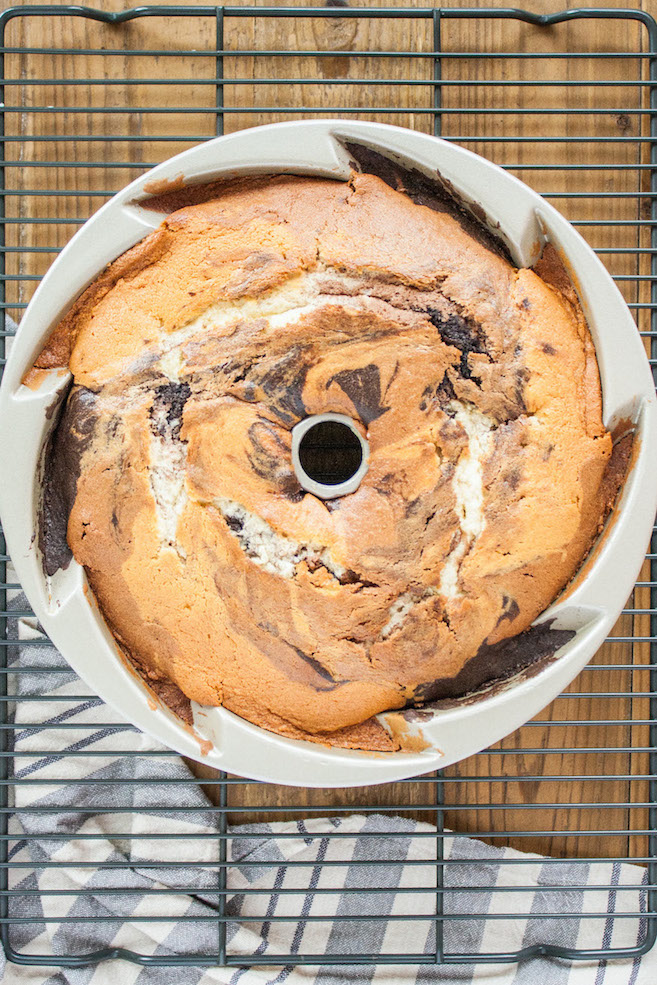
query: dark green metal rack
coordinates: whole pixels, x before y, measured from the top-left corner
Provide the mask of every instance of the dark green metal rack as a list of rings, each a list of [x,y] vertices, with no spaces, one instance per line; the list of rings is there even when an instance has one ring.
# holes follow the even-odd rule
[[[598,217],[575,222],[586,235],[594,226],[612,231],[624,225],[636,230],[636,243],[630,247],[598,246],[606,262],[623,253],[636,257],[636,273],[620,276],[644,337],[650,340],[652,364],[657,360],[657,22],[641,9],[575,9],[547,15],[507,8],[347,7],[344,0],[329,0],[326,7],[282,6],[270,7],[156,6],[135,8],[116,13],[73,5],[12,7],[0,14],[0,295],[2,355],[39,274],[15,261],[49,260],[59,251],[46,240],[52,225],[72,230],[129,178],[181,148],[231,129],[237,113],[239,126],[296,116],[320,115],[397,120],[402,112],[416,126],[464,144],[495,158],[511,147],[521,162],[498,161],[530,182],[543,174],[609,170],[610,190],[589,196],[600,199]],[[0,937],[8,959],[16,964],[73,967],[119,957],[144,965],[369,964],[501,963],[541,955],[570,959],[637,957],[654,945],[657,927],[657,544],[649,552],[650,576],[638,586],[650,594],[649,608],[636,609],[631,599],[625,612],[649,618],[649,635],[614,636],[628,647],[627,669],[633,670],[634,644],[649,644],[648,687],[641,694],[650,703],[644,746],[650,766],[642,776],[649,799],[620,805],[628,810],[627,828],[607,832],[627,836],[628,853],[615,859],[646,864],[647,886],[636,892],[636,908],[624,916],[642,920],[638,945],[622,949],[606,946],[596,951],[560,946],[547,932],[544,941],[515,953],[474,953],[446,948],[444,929],[453,918],[444,904],[451,891],[443,876],[450,863],[442,854],[445,815],[452,806],[444,794],[463,782],[485,791],[486,776],[434,775],[424,778],[421,787],[437,792],[431,802],[387,804],[385,811],[431,810],[438,826],[435,881],[417,891],[436,893],[436,947],[432,954],[273,954],[234,955],[226,945],[226,842],[231,814],[229,789],[250,782],[224,776],[210,782],[218,789],[218,835],[221,846],[216,895],[217,948],[210,953],[157,957],[109,947],[95,953],[29,954],[14,942],[19,923],[12,908],[15,901],[8,881],[14,837],[7,831],[13,790],[18,783],[10,715],[14,669],[8,661],[7,600],[6,554],[2,554],[0,613],[0,836]],[[412,51],[403,40],[391,48],[323,50],[318,44],[303,50],[271,48],[257,44],[258,30],[249,34],[254,46],[240,48],[237,23],[262,24],[286,18],[293,20],[422,24],[426,43]],[[555,84],[532,74],[537,58],[570,61],[569,85],[581,89],[583,110],[559,103],[559,86],[554,106],[531,110],[490,105],[487,94],[492,86],[547,86]],[[32,47],[15,43],[14,28],[37,18],[50,23],[93,21],[114,26],[114,48],[79,44]],[[97,56],[146,60],[154,68],[151,76],[63,79],[57,75],[57,58]],[[498,39],[483,50],[474,43],[455,51],[444,37],[455,20],[475,26],[524,23],[530,27],[532,43],[517,51]],[[541,38],[553,38],[563,24],[604,19],[610,24],[609,50],[541,49]],[[165,36],[175,38],[179,21],[211,24],[205,47],[139,46],[138,24],[157,19]],[[366,66],[358,77],[338,74],[329,80],[296,73],[269,72],[272,65],[290,66],[290,59],[337,57]],[[603,159],[586,167],[567,160],[568,144],[603,149],[611,144],[632,146],[636,158],[614,167]],[[359,91],[358,105],[294,104],[293,87],[329,85],[333,95],[346,83]],[[582,113],[612,113],[638,122],[637,132],[606,136],[584,135],[577,130]],[[15,208],[17,203],[46,196],[79,198],[80,215],[46,220]],[[558,116],[563,131],[536,138],[513,136],[507,126],[520,112]],[[554,751],[572,756],[568,781],[595,780],[597,774],[576,769],[576,756],[590,749],[549,747],[490,750],[491,758],[525,753],[540,757]],[[62,84],[87,85],[90,92],[105,91],[109,105],[57,106],[56,90]],[[601,67],[624,58],[628,75],[623,79],[578,79],[577,66],[580,58],[598,59]],[[61,135],[25,135],[14,124],[20,113],[33,123],[40,115],[60,112],[66,125]],[[446,133],[445,120],[464,120],[474,113],[499,120],[497,132],[471,136]],[[230,105],[235,86],[265,87],[275,95],[274,105]],[[401,108],[376,101],[382,86],[417,86],[418,98]],[[608,775],[600,769],[599,800],[587,805],[544,803],[545,810],[588,808],[601,812],[619,807],[619,801],[604,798]],[[608,110],[585,105],[611,85],[627,87],[627,106]],[[407,64],[420,59],[429,67],[422,79],[387,78],[380,68]],[[139,121],[159,114],[175,119],[177,130],[144,137]],[[639,43],[634,51],[616,48],[613,27],[635,21]],[[629,850],[634,811],[643,810],[647,850],[638,855]],[[522,165],[522,145],[529,140],[545,141],[546,164]],[[112,93],[140,84],[149,90],[151,103],[123,105]],[[33,174],[48,168],[49,186],[34,191],[17,186],[17,173]],[[211,87],[213,98],[208,106],[185,105],[185,93],[198,84]],[[625,195],[637,203],[635,219],[615,220],[611,205]],[[36,222],[45,242],[24,246],[13,233]],[[61,175],[74,169],[91,188],[62,190]],[[617,193],[612,185],[616,174],[636,174],[636,190]],[[489,838],[514,837],[519,848],[536,830],[489,831]],[[445,102],[446,87],[458,85],[470,102],[455,108]],[[477,65],[485,57],[501,67],[494,80],[477,76]],[[76,133],[76,115],[98,120],[99,134]],[[184,76],[167,78],[167,62],[172,56],[191,66]],[[161,780],[163,801],[175,810],[177,785]],[[42,67],[49,56],[52,74],[40,78],[28,69],[32,58]],[[592,662],[591,695],[605,694],[594,673],[610,664]],[[98,188],[90,178],[98,168],[111,177],[112,188]],[[501,807],[478,794],[470,809],[493,811]],[[566,823],[555,833],[586,839],[588,833]],[[230,67],[249,58],[250,74],[239,79]],[[550,909],[536,917],[554,921],[560,909],[558,892]],[[125,149],[125,160],[105,159],[116,141]],[[211,76],[193,77],[199,59],[212,65]],[[456,62],[469,70],[458,81],[445,70]],[[522,78],[506,77],[506,64],[522,65]],[[557,146],[565,151],[559,163],[549,161],[548,149]],[[588,197],[582,191],[549,196],[562,200]],[[42,98],[25,101],[26,80]],[[151,160],[135,157],[143,141],[149,146]],[[414,920],[412,892],[402,919]],[[543,770],[522,776],[525,783],[541,780]],[[206,121],[193,134],[186,125],[189,119]],[[163,899],[162,921],[174,922]],[[28,73],[14,74],[17,55]],[[542,723],[557,731],[566,721]],[[609,699],[628,697],[621,691],[608,693]],[[259,807],[249,807],[252,820],[258,820]],[[348,812],[347,800],[333,812]]]

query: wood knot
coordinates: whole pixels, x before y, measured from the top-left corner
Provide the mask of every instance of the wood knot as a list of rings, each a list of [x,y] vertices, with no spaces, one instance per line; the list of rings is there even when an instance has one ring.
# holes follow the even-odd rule
[[[313,33],[318,50],[343,51],[348,51],[353,48],[358,30],[357,18],[324,17],[313,20]],[[334,78],[347,77],[349,70],[349,56],[338,55],[334,57],[326,56],[318,59],[320,72],[326,78]],[[325,7],[348,7],[347,0],[326,0]]]

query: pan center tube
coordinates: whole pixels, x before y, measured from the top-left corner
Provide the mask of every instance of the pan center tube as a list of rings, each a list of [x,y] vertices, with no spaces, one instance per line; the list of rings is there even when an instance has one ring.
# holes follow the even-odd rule
[[[311,415],[299,422],[292,430],[292,460],[295,473],[302,488],[322,499],[331,499],[355,492],[367,471],[369,459],[369,445],[352,419],[345,415],[333,413]]]

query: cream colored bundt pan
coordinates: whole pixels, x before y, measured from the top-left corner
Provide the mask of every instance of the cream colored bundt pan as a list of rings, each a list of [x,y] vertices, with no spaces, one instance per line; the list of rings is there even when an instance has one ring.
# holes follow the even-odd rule
[[[214,767],[248,777],[292,785],[326,787],[383,783],[440,768],[480,751],[530,719],[568,685],[599,648],[620,613],[638,575],[657,507],[657,404],[648,361],[633,319],[607,271],[572,226],[538,195],[493,164],[465,150],[428,135],[372,123],[316,121],[279,124],[220,137],[169,160],[136,180],[111,200],[83,226],[49,269],[27,310],[11,350],[0,392],[0,460],[11,465],[0,478],[0,510],[10,554],[33,609],[52,640],[87,684],[131,722],[176,751]],[[560,252],[578,289],[596,349],[602,385],[604,423],[609,430],[630,419],[635,425],[634,453],[616,508],[572,585],[537,621],[553,620],[552,626],[576,632],[550,662],[473,697],[406,719],[397,711],[378,716],[383,726],[395,732],[406,752],[379,753],[338,749],[275,735],[223,709],[193,705],[194,725],[189,728],[157,700],[120,654],[88,590],[83,568],[74,561],[51,577],[45,576],[36,538],[43,449],[71,379],[59,369],[45,374],[36,390],[21,383],[53,326],[104,266],[158,226],[163,216],[148,209],[148,193],[184,182],[190,184],[237,175],[289,173],[346,179],[351,171],[347,143],[359,143],[429,176],[439,174],[467,201],[481,206],[518,266],[532,267],[548,241]]]

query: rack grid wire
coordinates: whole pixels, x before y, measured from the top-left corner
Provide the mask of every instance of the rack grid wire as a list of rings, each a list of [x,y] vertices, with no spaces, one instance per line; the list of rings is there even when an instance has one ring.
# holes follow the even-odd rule
[[[529,183],[565,213],[603,259],[633,311],[653,365],[657,354],[657,23],[643,9],[576,9],[542,15],[503,8],[347,7],[344,0],[328,0],[327,6],[154,6],[114,12],[75,6],[16,6],[0,14],[0,273],[3,358],[21,314],[48,265],[77,227],[113,193],[145,169],[179,151],[223,132],[285,119],[334,116],[390,122],[441,135],[485,155]],[[18,837],[8,823],[17,794],[30,780],[19,778],[20,752],[14,748],[11,710],[18,672],[8,661],[7,594],[18,587],[8,581],[3,552],[0,723],[0,922],[5,953],[12,962],[72,967],[118,955],[142,964],[275,964],[507,962],[538,954],[577,958],[637,956],[651,948],[657,934],[657,583],[653,543],[637,585],[609,640],[570,688],[538,717],[496,746],[437,775],[355,791],[320,791],[274,787],[200,769],[190,783],[203,785],[218,819],[217,890],[211,901],[217,928],[217,948],[184,959],[127,952],[110,944],[99,953],[29,954],[20,945],[14,885],[26,863],[13,861]],[[226,842],[232,823],[342,815],[355,811],[429,820],[436,825],[434,874],[428,883],[408,892],[396,920],[419,920],[419,900],[430,894],[436,943],[431,953],[331,954],[235,955],[227,943]],[[556,869],[570,859],[632,861],[647,868],[647,892],[629,888],[623,898],[633,902],[618,918],[643,918],[636,947],[618,949],[611,941],[598,951],[563,945],[558,934],[569,923],[560,890],[544,892],[532,915],[545,922],[544,941],[512,954],[458,945],[454,924],[481,925],[483,909],[455,916],[444,840],[448,829],[492,843],[552,855]],[[178,787],[167,780],[168,752],[153,757],[162,810],[180,819],[180,830],[164,839],[184,838],[184,810],[177,815]],[[304,915],[301,895],[288,897],[287,921],[330,918],[312,915],[323,890],[308,885]],[[81,739],[47,782],[56,790],[71,756],[85,756],[83,732],[70,727],[70,742]],[[95,786],[94,810],[111,810],[110,788],[101,782]],[[372,924],[390,919],[382,888],[380,909],[367,915]],[[173,924],[177,919],[162,894],[160,921]],[[465,857],[473,872],[471,899],[477,899],[477,859]],[[613,886],[570,886],[584,896]],[[113,924],[119,929],[123,897],[116,897]],[[521,908],[497,914],[498,919],[527,916]],[[338,839],[329,821],[320,837]],[[19,700],[45,701],[38,689]],[[516,878],[519,897],[532,889]],[[162,861],[174,881],[176,863]],[[47,826],[46,808],[33,808]],[[133,732],[125,728],[126,756]],[[592,917],[607,919],[605,906]],[[68,735],[65,721],[55,734]]]

